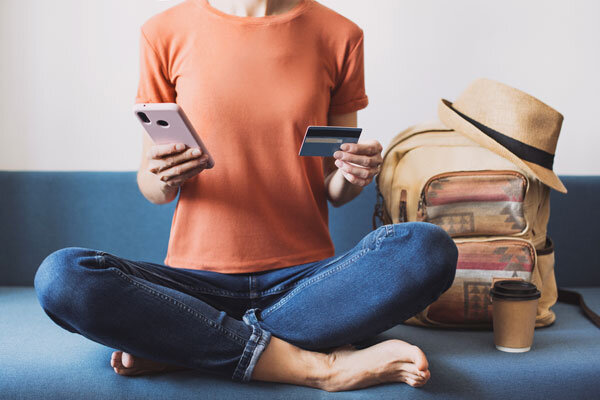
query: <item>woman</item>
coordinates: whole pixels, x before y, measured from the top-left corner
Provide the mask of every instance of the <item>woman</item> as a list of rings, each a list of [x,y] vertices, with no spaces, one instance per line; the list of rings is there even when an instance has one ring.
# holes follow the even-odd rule
[[[183,107],[216,161],[214,168],[205,170],[205,155],[181,144],[154,145],[144,132],[142,161],[138,173],[138,186],[147,200],[160,205],[178,198],[165,265],[127,260],[105,252],[74,247],[60,250],[45,258],[36,275],[35,286],[44,311],[60,326],[116,349],[110,365],[121,375],[135,375],[181,368],[193,368],[226,376],[238,381],[260,380],[304,385],[333,391],[357,389],[388,381],[405,382],[413,387],[424,385],[430,377],[426,356],[415,346],[393,339],[359,350],[351,345],[384,331],[422,310],[448,289],[454,277],[457,251],[448,234],[433,225],[419,223],[386,225],[368,234],[350,251],[335,258],[327,224],[327,200],[337,207],[355,198],[380,169],[382,146],[376,141],[345,145],[331,157],[299,157],[298,150],[307,125],[356,126],[356,112],[369,103],[364,89],[363,32],[357,25],[313,0],[188,0],[153,17],[143,25],[141,39],[141,73],[136,102],[176,102]]]

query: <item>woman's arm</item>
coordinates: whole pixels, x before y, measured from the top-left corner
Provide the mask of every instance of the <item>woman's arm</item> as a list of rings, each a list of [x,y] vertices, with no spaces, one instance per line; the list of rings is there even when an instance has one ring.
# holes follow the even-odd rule
[[[352,200],[361,192],[363,187],[369,184],[379,169],[382,159],[381,155],[382,147],[379,142],[374,140],[358,144],[350,144],[346,150],[336,152],[336,157],[324,157],[323,162],[325,181],[326,194],[328,199],[334,207],[338,207]],[[333,126],[340,126],[357,127],[357,112],[328,116],[328,125]],[[347,161],[364,166],[360,167],[348,164]]]

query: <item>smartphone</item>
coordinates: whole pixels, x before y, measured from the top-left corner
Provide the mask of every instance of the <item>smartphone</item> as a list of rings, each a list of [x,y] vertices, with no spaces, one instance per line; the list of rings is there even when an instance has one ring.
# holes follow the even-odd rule
[[[192,148],[200,148],[204,154],[208,154],[208,159],[207,168],[211,168],[215,165],[213,159],[181,107],[175,103],[138,103],[134,105],[133,110],[135,115],[152,139],[155,144],[183,143]]]

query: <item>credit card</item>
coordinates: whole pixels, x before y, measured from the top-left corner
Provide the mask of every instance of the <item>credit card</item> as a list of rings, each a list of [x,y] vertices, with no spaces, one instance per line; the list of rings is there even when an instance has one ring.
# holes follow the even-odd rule
[[[335,151],[340,150],[340,146],[344,143],[357,143],[363,128],[330,126],[308,126],[299,153],[300,156],[312,156],[331,157]]]

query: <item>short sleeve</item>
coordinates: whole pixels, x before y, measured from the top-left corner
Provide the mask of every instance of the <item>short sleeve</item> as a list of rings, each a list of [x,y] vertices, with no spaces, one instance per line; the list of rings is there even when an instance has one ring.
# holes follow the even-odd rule
[[[140,75],[137,93],[134,103],[152,103],[169,102],[174,103],[176,100],[176,92],[174,87],[168,78],[167,70],[165,66],[165,62],[159,55],[142,30],[140,37]]]
[[[346,58],[338,81],[331,94],[329,114],[341,114],[353,112],[365,108],[368,104],[368,98],[365,92],[364,67],[364,57],[363,34],[361,30],[360,40],[357,43],[351,50]]]

